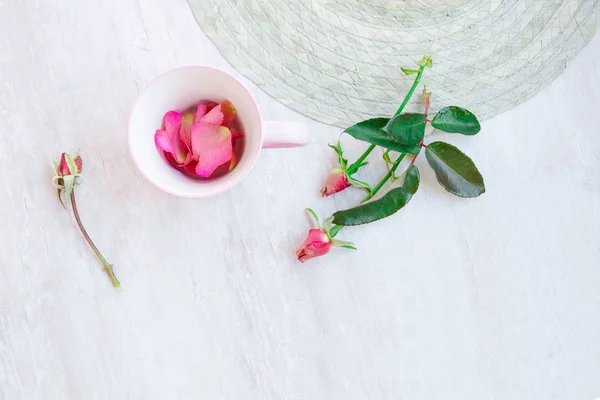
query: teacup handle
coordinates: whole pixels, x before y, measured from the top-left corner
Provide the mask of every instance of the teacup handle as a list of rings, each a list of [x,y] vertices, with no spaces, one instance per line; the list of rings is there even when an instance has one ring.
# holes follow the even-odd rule
[[[309,128],[307,124],[300,122],[291,122],[267,121],[263,123],[263,134],[264,132],[263,148],[284,148],[299,147],[307,145],[310,141]]]

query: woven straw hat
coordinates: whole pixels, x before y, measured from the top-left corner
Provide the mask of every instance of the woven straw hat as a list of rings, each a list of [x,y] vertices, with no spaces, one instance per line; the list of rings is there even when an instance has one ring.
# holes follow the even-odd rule
[[[393,114],[412,83],[414,76],[405,76],[399,67],[415,67],[414,61],[426,54],[433,54],[434,68],[427,70],[422,81],[432,93],[432,111],[447,105],[457,105],[470,109],[481,119],[489,118],[526,100],[561,73],[594,34],[600,18],[600,0],[188,0],[201,27],[232,65],[272,96],[296,110],[325,123],[347,126],[368,118]],[[406,111],[422,110],[416,95]]]

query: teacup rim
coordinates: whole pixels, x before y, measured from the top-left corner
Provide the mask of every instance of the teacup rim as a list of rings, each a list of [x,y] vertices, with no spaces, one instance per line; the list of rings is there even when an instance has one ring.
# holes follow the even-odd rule
[[[198,64],[191,64],[176,67],[159,74],[149,81],[138,94],[129,112],[127,128],[129,153],[136,167],[149,182],[159,189],[174,196],[186,198],[204,198],[214,196],[229,190],[239,183],[250,173],[258,159],[259,155],[261,151],[264,137],[263,132],[263,121],[260,109],[256,101],[255,97],[245,84],[231,74],[219,68],[211,66]],[[151,87],[162,78],[172,73],[187,69],[207,69],[222,74],[237,83],[248,95],[252,101],[259,123],[258,141],[259,145],[257,149],[253,152],[251,161],[242,173],[232,178],[228,179],[226,175],[218,179],[227,179],[227,183],[223,188],[213,188],[203,192],[193,193],[178,191],[166,186],[147,175],[137,159],[134,155],[132,143],[132,128],[131,130],[132,117],[137,107],[140,100],[147,91]],[[245,154],[246,158],[249,155]]]

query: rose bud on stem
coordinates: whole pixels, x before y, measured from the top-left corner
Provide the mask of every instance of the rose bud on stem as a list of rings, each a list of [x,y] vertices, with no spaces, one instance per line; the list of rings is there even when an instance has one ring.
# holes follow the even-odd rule
[[[332,247],[339,247],[356,250],[353,243],[334,239],[334,238],[341,228],[332,224],[333,218],[326,219],[321,227],[316,213],[312,209],[308,208],[306,210],[316,228],[310,229],[307,237],[296,252],[297,260],[303,263],[312,258],[321,256],[326,254],[330,251]]]
[[[353,165],[348,166],[348,161],[344,157],[340,141],[335,145],[327,145],[337,153],[339,167],[333,168],[329,173],[326,179],[324,186],[321,190],[321,196],[326,197],[338,193],[351,186],[362,188],[368,191],[372,190],[367,183],[354,178],[353,175],[360,168],[368,163],[363,158],[358,160]]]
[[[73,213],[79,228],[84,237],[91,248],[102,263],[105,271],[109,276],[114,287],[120,287],[120,283],[114,273],[113,267],[103,256],[93,242],[82,223],[77,207],[74,188],[82,182],[81,172],[82,170],[82,159],[78,154],[74,158],[66,153],[62,153],[59,163],[54,162],[55,175],[52,182],[57,191],[58,197],[62,205],[66,208],[61,197],[63,193],[65,198],[70,201]]]

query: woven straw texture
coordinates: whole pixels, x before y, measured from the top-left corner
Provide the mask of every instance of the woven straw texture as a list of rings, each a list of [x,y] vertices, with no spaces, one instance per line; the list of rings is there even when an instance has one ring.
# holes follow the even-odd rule
[[[489,118],[526,100],[561,73],[594,34],[600,19],[600,0],[290,0],[188,0],[198,23],[232,65],[272,96],[292,108],[317,120],[334,125],[347,126],[367,118],[392,115],[412,83],[413,77],[402,74],[400,67],[415,67],[414,61],[433,52],[434,68],[426,70],[423,82],[432,93],[432,111],[447,105],[458,105],[472,110],[481,119]],[[420,111],[419,96],[415,96],[406,111]]]

